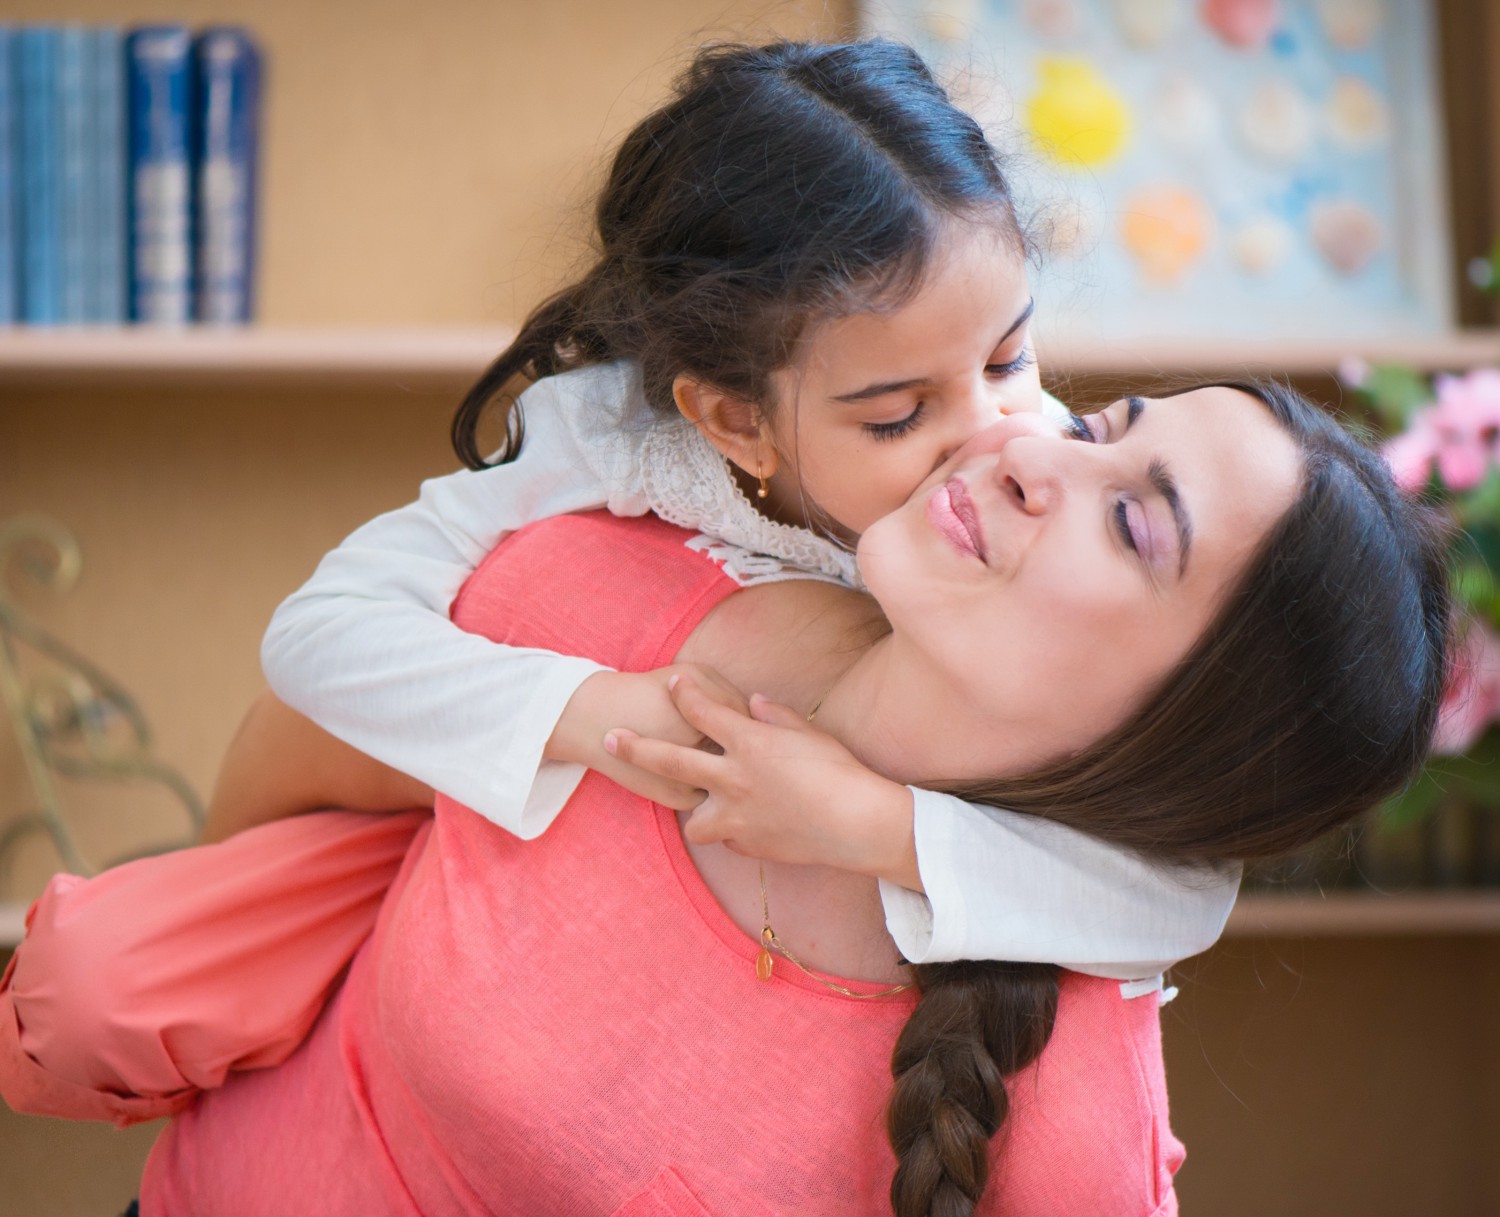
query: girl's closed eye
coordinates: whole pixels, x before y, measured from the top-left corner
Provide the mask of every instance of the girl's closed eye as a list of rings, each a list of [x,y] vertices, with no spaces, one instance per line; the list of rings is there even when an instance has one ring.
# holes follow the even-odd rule
[[[925,402],[918,401],[912,412],[903,418],[887,422],[867,422],[862,424],[862,428],[875,439],[883,441],[899,439],[914,430],[924,419],[926,412]]]
[[[1001,378],[1008,378],[1024,372],[1036,363],[1036,357],[1032,349],[1028,346],[1014,359],[1007,362],[990,364],[986,366],[986,371],[989,375]]]

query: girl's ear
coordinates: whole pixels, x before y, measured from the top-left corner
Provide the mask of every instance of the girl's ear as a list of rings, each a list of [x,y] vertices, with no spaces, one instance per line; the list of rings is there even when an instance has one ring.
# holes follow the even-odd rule
[[[679,412],[700,431],[709,442],[733,463],[755,478],[769,478],[777,471],[778,459],[768,423],[760,407],[686,375],[678,375],[673,382],[673,396]]]

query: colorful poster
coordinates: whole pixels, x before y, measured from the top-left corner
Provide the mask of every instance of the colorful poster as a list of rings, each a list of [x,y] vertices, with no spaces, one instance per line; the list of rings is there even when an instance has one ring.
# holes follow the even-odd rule
[[[1038,253],[1039,332],[1082,340],[1239,338],[1370,343],[1386,336],[1444,332],[1452,324],[1446,186],[1429,7],[1421,0],[871,0],[863,12],[866,28],[916,45],[951,91],[1012,157],[1007,168]]]

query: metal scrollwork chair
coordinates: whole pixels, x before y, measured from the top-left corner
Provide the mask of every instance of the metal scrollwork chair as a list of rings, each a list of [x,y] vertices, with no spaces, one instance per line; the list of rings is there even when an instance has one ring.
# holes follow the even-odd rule
[[[0,811],[0,863],[7,859],[21,839],[39,831],[49,837],[66,869],[84,875],[160,848],[102,860],[97,866],[86,857],[68,823],[60,797],[58,778],[150,783],[164,788],[184,808],[191,830],[181,844],[196,836],[203,823],[203,808],[195,792],[178,772],[151,756],[151,734],[145,716],[124,688],[88,659],[37,624],[10,595],[7,577],[12,571],[60,595],[75,585],[83,563],[78,543],[62,525],[42,515],[25,515],[0,523],[0,695],[18,743],[35,806],[15,815]]]

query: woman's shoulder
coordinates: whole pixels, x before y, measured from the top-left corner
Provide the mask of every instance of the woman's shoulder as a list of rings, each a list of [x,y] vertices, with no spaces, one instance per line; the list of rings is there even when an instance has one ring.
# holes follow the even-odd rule
[[[540,648],[589,658],[625,670],[658,666],[661,650],[674,648],[716,600],[733,593],[735,585],[711,562],[686,546],[694,534],[650,516],[621,518],[602,512],[557,516],[535,522],[506,538],[479,566],[456,597],[450,615],[461,628],[507,645]]]

